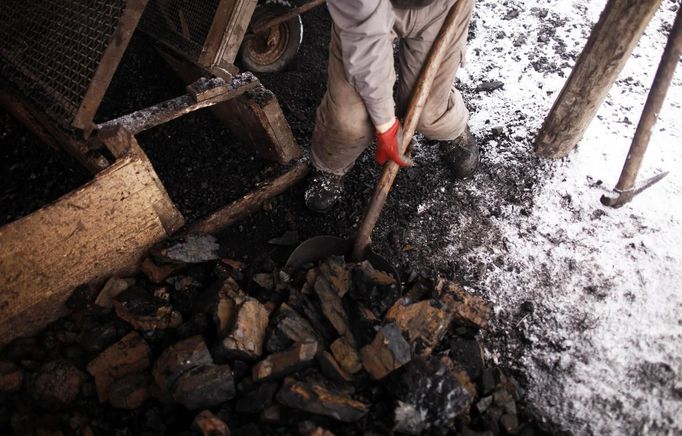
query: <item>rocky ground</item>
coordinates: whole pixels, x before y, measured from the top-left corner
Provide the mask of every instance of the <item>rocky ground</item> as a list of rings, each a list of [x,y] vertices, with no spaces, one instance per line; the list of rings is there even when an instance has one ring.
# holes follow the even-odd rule
[[[533,136],[566,78],[605,1],[574,0],[566,2],[512,0],[504,2],[480,0],[472,24],[467,65],[458,73],[458,82],[472,113],[470,126],[483,147],[482,169],[471,181],[451,181],[434,148],[422,140],[415,151],[417,166],[400,174],[375,233],[374,248],[396,264],[405,278],[420,272],[457,279],[495,304],[497,316],[485,338],[488,358],[513,372],[523,383],[535,415],[551,429],[577,434],[672,434],[682,429],[682,388],[679,379],[682,369],[680,301],[682,226],[679,217],[681,175],[675,172],[620,211],[602,208],[597,198],[614,185],[678,4],[666,0],[577,151],[561,162],[543,161],[532,154]],[[146,133],[140,140],[174,201],[190,222],[246,192],[255,176],[269,169],[207,114],[198,113]],[[220,238],[234,256],[251,258],[264,254],[283,261],[288,252],[265,245],[266,240],[295,229],[301,239],[320,234],[352,235],[379,174],[369,151],[360,158],[348,177],[343,204],[326,216],[313,215],[303,207],[301,185],[275,200],[264,211],[227,230]],[[66,159],[57,158],[4,113],[0,114],[2,162],[1,222],[11,221],[81,184],[88,177]],[[304,16],[305,31],[300,54],[286,72],[259,77],[277,95],[299,143],[307,148],[316,106],[324,92],[329,19],[323,8]],[[135,36],[99,116],[109,118],[180,93],[182,86],[139,34]],[[681,167],[677,146],[682,138],[682,82],[678,71],[641,176]],[[480,84],[494,80],[503,82],[503,88],[487,92]]]

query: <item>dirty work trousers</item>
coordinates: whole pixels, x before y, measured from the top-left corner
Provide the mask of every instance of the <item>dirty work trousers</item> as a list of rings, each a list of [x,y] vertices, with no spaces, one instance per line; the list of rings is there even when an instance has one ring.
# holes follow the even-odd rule
[[[430,140],[448,140],[456,138],[464,131],[468,118],[468,112],[459,91],[454,88],[455,75],[463,57],[470,18],[475,0],[438,0],[431,5],[420,9],[395,9],[396,19],[392,35],[386,35],[392,40],[399,37],[399,51],[397,113],[399,117],[404,114],[423,64],[434,41],[437,37],[451,6],[457,1],[467,2],[463,14],[458,18],[459,26],[453,42],[443,60],[420,119],[417,130]],[[361,153],[369,146],[375,135],[375,130],[361,97],[347,79],[345,75],[339,40],[336,29],[332,27],[328,68],[327,90],[317,111],[316,122],[312,138],[312,163],[317,169],[338,175],[344,175],[352,166]]]

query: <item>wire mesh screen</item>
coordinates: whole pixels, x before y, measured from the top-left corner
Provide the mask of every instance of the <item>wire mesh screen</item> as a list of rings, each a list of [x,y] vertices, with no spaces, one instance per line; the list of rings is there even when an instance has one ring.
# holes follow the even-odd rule
[[[201,54],[220,0],[150,0],[140,23],[141,29],[156,39],[178,52],[192,62],[198,62]]]
[[[31,102],[55,121],[66,127],[70,126],[80,107],[105,51],[115,32],[126,5],[126,0],[0,0],[0,80],[11,85]]]

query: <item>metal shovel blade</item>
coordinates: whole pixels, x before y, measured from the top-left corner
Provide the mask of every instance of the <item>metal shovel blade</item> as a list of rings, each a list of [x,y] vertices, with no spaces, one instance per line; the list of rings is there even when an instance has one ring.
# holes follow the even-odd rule
[[[332,236],[324,235],[311,238],[300,244],[290,255],[285,266],[285,270],[290,271],[296,270],[308,263],[312,263],[336,255],[345,256],[349,258],[352,250],[354,241]],[[398,273],[394,266],[385,259],[368,249],[365,258],[376,269],[392,275],[396,280],[399,292],[402,292],[401,281]]]

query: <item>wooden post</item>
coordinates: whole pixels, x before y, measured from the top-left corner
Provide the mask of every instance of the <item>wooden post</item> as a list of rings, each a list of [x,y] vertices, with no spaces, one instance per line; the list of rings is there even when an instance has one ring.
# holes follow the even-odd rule
[[[594,28],[569,78],[554,104],[537,136],[535,147],[536,153],[543,157],[556,158],[564,157],[577,145],[638,42],[651,18],[661,3],[661,0],[609,0],[598,22]]]

